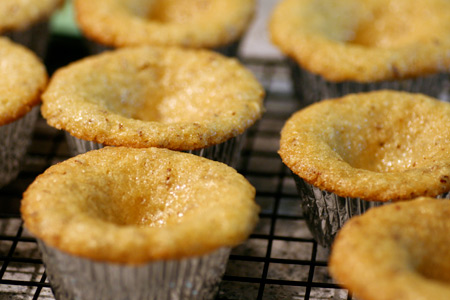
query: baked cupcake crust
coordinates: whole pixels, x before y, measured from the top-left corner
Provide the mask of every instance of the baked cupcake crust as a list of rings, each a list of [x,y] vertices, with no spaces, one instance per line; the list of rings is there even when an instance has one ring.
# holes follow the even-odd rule
[[[448,217],[450,213],[450,201],[427,198],[421,198],[416,200],[387,205],[369,210],[366,214],[353,218],[347,222],[338,234],[332,248],[329,264],[330,273],[341,284],[352,292],[357,299],[368,300],[409,299],[424,299],[437,300],[450,299],[450,253],[449,249],[450,241],[450,222]]]
[[[448,125],[450,121],[450,104],[419,94],[389,91],[379,91],[367,93],[355,94],[336,99],[326,100],[312,105],[294,114],[286,123],[282,130],[279,153],[284,163],[296,174],[312,185],[344,197],[360,198],[364,200],[384,201],[410,199],[420,196],[437,196],[450,190],[450,129]]]
[[[0,37],[0,126],[13,122],[23,116],[28,112],[36,105],[40,103],[40,96],[46,86],[48,79],[46,70],[43,64],[34,53],[22,46],[12,42],[8,38]]]
[[[341,0],[337,1],[313,0],[284,0],[275,9],[271,18],[269,27],[272,41],[287,55],[295,60],[301,67],[330,81],[347,81],[368,82],[421,76],[441,72],[450,72],[450,57],[447,52],[450,47],[450,2],[443,0],[416,0],[413,6],[409,0]]]
[[[9,31],[23,30],[38,22],[46,20],[63,2],[63,0],[2,0],[0,3],[0,31],[1,33]]]
[[[195,0],[100,0],[93,1],[85,0],[75,0],[75,6],[77,19],[81,29],[85,35],[98,42],[110,46],[120,47],[135,45],[160,45],[213,48],[229,44],[241,37],[251,21],[256,5],[255,0],[217,0],[213,1]]]
[[[117,50],[84,59],[57,71],[52,78],[48,87],[43,96],[42,114],[50,125],[67,131],[75,137],[108,145],[139,147],[155,146],[179,150],[193,150],[220,143],[238,135],[260,118],[263,112],[263,101],[264,91],[253,75],[236,60],[227,58],[213,52],[204,50],[185,50],[177,48],[141,47]]]
[[[228,166],[190,154],[157,148],[140,149],[119,147],[107,147],[74,157],[51,167],[36,179],[24,193],[21,209],[26,228],[47,244],[74,255],[101,261],[135,264],[164,259],[177,259],[205,254],[222,247],[232,247],[247,239],[258,219],[259,207],[254,203],[255,190],[244,177]]]

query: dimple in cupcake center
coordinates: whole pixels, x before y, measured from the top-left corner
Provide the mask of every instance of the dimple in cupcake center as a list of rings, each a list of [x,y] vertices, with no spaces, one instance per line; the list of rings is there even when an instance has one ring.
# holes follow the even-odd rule
[[[147,16],[150,20],[153,20],[165,23],[187,23],[191,22],[203,14],[211,9],[213,1],[197,0],[160,0],[158,1],[153,1],[153,4]]]
[[[423,218],[413,227],[408,227],[408,224],[403,224],[402,228],[394,226],[390,229],[392,237],[399,247],[400,255],[404,253],[408,253],[406,263],[417,271],[421,275],[428,279],[434,280],[441,283],[450,284],[450,265],[446,262],[450,262],[450,251],[448,251],[448,246],[450,242],[448,232],[448,223],[439,221],[433,213],[425,208],[421,211],[416,213],[417,218]],[[403,260],[399,257],[399,261]]]
[[[439,39],[439,33],[449,25],[444,24],[449,20],[445,15],[450,7],[447,4],[435,1],[416,1],[413,6],[409,0],[397,0],[393,1],[376,1],[373,3],[368,2],[369,9],[359,21],[357,27],[354,31],[354,38],[347,42],[370,47],[387,48],[393,48],[400,47],[419,42],[433,42]],[[443,14],[443,18],[438,17]]]
[[[169,162],[149,171],[145,170],[137,171],[133,174],[125,176],[120,175],[110,179],[119,182],[119,185],[112,182],[106,181],[100,186],[95,187],[96,192],[92,194],[91,199],[86,204],[94,215],[106,222],[122,226],[162,227],[167,225],[179,223],[185,216],[195,210],[198,205],[189,198],[192,197],[192,190],[186,182],[180,179],[175,170],[171,167]],[[151,175],[145,174],[148,171]]]
[[[89,75],[89,83],[83,86],[88,92],[88,99],[102,106],[115,113],[125,117],[145,121],[151,121],[163,123],[198,122],[215,120],[219,117],[239,111],[241,104],[236,88],[233,88],[233,75],[227,74],[226,70],[221,68],[216,56],[206,56],[200,60],[194,55],[187,54],[183,60],[179,57],[166,57],[161,53],[157,53],[154,57],[146,58],[139,62],[124,61],[110,66],[106,66],[100,75],[96,74]],[[111,76],[112,71],[116,71],[119,75]]]
[[[197,22],[202,19],[202,16],[206,15],[212,11],[215,5],[217,5],[217,1],[203,0],[135,0],[131,1],[126,1],[127,9],[136,16],[146,20],[149,20],[160,23],[175,24],[187,24]]]
[[[412,111],[404,113],[403,117],[396,117],[389,115],[374,115],[361,118],[358,124],[343,121],[334,126],[329,145],[348,163],[353,167],[378,172],[395,172],[428,166],[439,163],[442,159],[449,156],[449,142],[450,132],[444,123],[425,115]]]
[[[445,254],[445,250],[448,253],[447,249],[442,249],[443,252],[438,253],[435,251],[432,253],[428,253],[428,256],[422,260],[417,268],[418,272],[428,279],[430,279],[447,284],[450,284],[450,270],[447,264],[442,263],[444,262],[448,262],[450,259],[449,255]],[[434,250],[437,248],[433,248]]]

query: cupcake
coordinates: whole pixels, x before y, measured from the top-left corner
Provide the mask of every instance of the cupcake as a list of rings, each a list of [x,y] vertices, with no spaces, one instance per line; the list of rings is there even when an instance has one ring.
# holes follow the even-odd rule
[[[36,179],[24,193],[21,209],[26,228],[38,239],[49,279],[56,297],[63,299],[212,299],[216,292],[228,258],[230,248],[244,241],[252,231],[257,221],[259,209],[254,201],[255,191],[245,178],[226,165],[190,154],[158,148],[146,148],[106,147],[74,157],[51,167]]]
[[[433,300],[439,300],[450,299],[450,234],[450,201],[427,198],[422,198],[413,201],[388,205],[374,209],[361,216],[356,217],[348,222],[339,233],[333,245],[329,263],[329,268],[332,275],[341,284],[352,292],[354,296],[362,300],[414,299]]]
[[[3,0],[0,3],[0,34],[5,35],[12,39],[12,40],[25,46],[31,49],[43,59],[45,55],[49,34],[49,29],[48,22],[51,15],[63,2],[62,0]]]
[[[231,164],[237,159],[243,135],[247,128],[260,118],[263,112],[263,89],[251,73],[242,66],[238,61],[207,50],[200,50],[146,46],[134,48],[123,48],[83,59],[59,70],[54,74],[43,96],[42,113],[49,125],[62,129],[79,139],[70,143],[75,144],[77,153],[107,145],[134,147],[161,147],[182,151],[192,151],[203,156]]]
[[[22,46],[11,42],[8,38],[0,37],[0,134],[1,138],[0,149],[0,188],[7,184],[17,176],[20,170],[20,164],[25,154],[30,141],[35,122],[39,111],[36,106],[40,103],[40,97],[47,84],[47,75],[45,67],[37,57],[30,51]]]
[[[282,130],[279,153],[283,161],[292,172],[297,184],[306,220],[314,236],[321,245],[329,247],[341,226],[351,217],[362,213],[371,207],[391,201],[403,201],[422,196],[447,197],[450,187],[450,104],[421,94],[393,91],[376,91],[367,93],[351,94],[341,98],[321,101],[297,112],[288,120]]]
[[[305,105],[324,99],[338,97],[351,93],[383,89],[391,89],[422,93],[435,97],[443,98],[442,80],[448,75],[450,68],[450,57],[447,52],[450,47],[450,2],[443,0],[385,0],[381,1],[363,0],[314,1],[310,0],[284,0],[275,8],[270,23],[271,40],[292,60],[294,84],[297,93]]]
[[[113,47],[144,45],[175,46],[214,49],[231,56],[236,54],[240,38],[243,36],[253,16],[256,4],[256,0],[172,0],[138,1],[122,0],[118,1],[106,0],[91,1],[87,0],[75,0],[75,10],[79,25],[84,34],[92,40],[102,45]]]

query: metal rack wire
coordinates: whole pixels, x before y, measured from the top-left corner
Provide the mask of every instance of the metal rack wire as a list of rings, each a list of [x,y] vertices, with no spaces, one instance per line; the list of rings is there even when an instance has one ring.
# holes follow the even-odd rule
[[[262,209],[258,226],[247,242],[233,250],[217,298],[219,300],[244,299],[351,299],[346,292],[333,283],[327,272],[327,250],[322,248],[312,239],[303,218],[294,183],[288,171],[283,165],[277,153],[280,130],[286,120],[292,113],[300,108],[299,103],[294,99],[287,64],[283,61],[243,60],[244,64],[253,71],[267,91],[266,102],[267,111],[261,121],[249,130],[249,137],[242,156],[239,171],[256,187],[257,193],[256,199]],[[54,299],[35,241],[22,226],[18,209],[22,193],[35,177],[53,164],[68,158],[69,154],[63,133],[47,126],[44,120],[39,119],[31,146],[18,179],[0,191],[0,260],[2,264],[0,270],[0,299]]]

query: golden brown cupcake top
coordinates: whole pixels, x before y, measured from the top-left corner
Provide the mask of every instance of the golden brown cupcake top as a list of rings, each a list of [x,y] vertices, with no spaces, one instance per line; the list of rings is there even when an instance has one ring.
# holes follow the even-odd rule
[[[35,54],[24,47],[14,43],[5,37],[0,37],[0,126],[15,121],[24,115],[40,102],[40,95],[45,88],[47,83],[47,75],[45,67]]]
[[[111,46],[120,47],[134,45],[162,45],[213,48],[227,44],[236,40],[242,35],[248,26],[255,9],[255,0],[136,0],[75,0],[75,6],[77,19],[83,32],[92,39],[100,43]]]
[[[207,50],[186,50],[175,48],[142,47],[116,50],[76,62],[56,72],[43,96],[42,113],[50,125],[67,131],[79,138],[109,145],[140,147],[156,146],[180,150],[197,149],[223,142],[238,135],[260,118],[263,111],[263,90],[252,74],[237,61]]]
[[[343,81],[347,80],[364,82],[421,76],[427,74],[450,70],[450,57],[447,52],[450,47],[450,2],[446,0],[339,0],[335,1],[319,0],[284,0],[276,7],[270,22],[270,31],[273,42],[286,54],[298,62],[301,67],[332,81]]]
[[[0,0],[0,33],[13,30],[23,30],[34,24],[47,19],[63,2],[62,0]]]
[[[450,108],[450,104],[419,94],[389,91],[381,91],[369,93],[353,94],[338,99],[326,100],[310,106],[294,114],[286,123],[281,133],[280,154],[285,164],[296,174],[308,182],[320,188],[344,197],[351,197],[379,201],[410,199],[419,196],[436,196],[450,190]]]
[[[422,198],[417,200],[387,205],[369,210],[366,214],[353,218],[347,222],[338,234],[332,248],[329,264],[330,272],[337,281],[352,292],[355,297],[362,300],[415,299],[436,300],[450,299],[450,200]]]
[[[80,155],[51,167],[36,179],[24,194],[21,210],[27,229],[47,244],[74,255],[101,261],[136,264],[155,260],[180,258],[205,254],[222,247],[232,247],[244,241],[252,231],[257,221],[259,208],[254,202],[255,190],[242,175],[226,165],[190,154],[157,148],[140,149],[119,147],[107,147]]]

